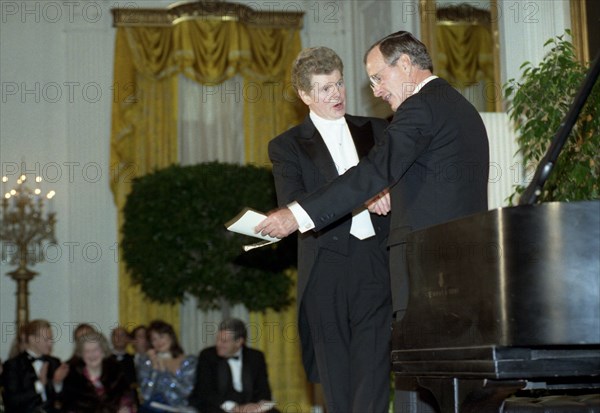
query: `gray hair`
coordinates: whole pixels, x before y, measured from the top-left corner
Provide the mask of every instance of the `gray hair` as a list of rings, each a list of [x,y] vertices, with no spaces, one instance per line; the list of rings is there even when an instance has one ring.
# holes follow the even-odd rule
[[[364,59],[365,64],[369,53],[378,46],[384,58],[385,62],[389,65],[394,65],[403,54],[408,55],[413,63],[422,70],[428,70],[433,72],[433,65],[431,57],[428,52],[426,46],[409,32],[405,31],[399,31],[383,38],[372,45],[365,54]]]
[[[292,86],[298,91],[309,92],[312,88],[311,79],[313,75],[330,74],[337,69],[343,76],[343,62],[336,52],[329,48],[325,47],[312,47],[302,50],[296,58],[293,64],[291,76]]]
[[[239,319],[235,318],[231,318],[225,320],[220,323],[219,327],[219,331],[228,331],[233,332],[234,336],[234,340],[238,340],[240,338],[246,340],[247,336],[247,330],[244,322]]]
[[[111,353],[108,341],[104,335],[96,331],[92,331],[76,339],[75,350],[75,354],[79,357],[83,357],[83,349],[85,344],[90,342],[94,343],[98,343],[100,347],[104,354],[103,358],[110,357]]]

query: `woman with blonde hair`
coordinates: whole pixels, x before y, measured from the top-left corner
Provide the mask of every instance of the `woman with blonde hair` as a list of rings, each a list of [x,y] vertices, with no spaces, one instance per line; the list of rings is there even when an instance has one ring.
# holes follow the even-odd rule
[[[127,380],[118,363],[110,357],[111,353],[107,339],[100,332],[92,331],[76,339],[75,358],[64,384],[63,394],[64,410],[69,413],[136,413],[136,409]]]

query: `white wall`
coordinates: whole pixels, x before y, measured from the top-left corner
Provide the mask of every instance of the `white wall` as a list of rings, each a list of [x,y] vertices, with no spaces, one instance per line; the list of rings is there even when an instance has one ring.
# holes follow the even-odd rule
[[[109,146],[113,41],[114,36],[107,2],[1,1],[0,6],[0,72],[1,76],[0,137],[2,175],[7,175],[13,185],[18,174],[25,173],[31,178],[40,174],[57,193],[55,197],[57,247],[48,249],[48,261],[32,268],[41,274],[30,283],[30,318],[45,318],[53,323],[56,341],[54,353],[63,358],[70,356],[72,345],[70,337],[74,325],[81,321],[93,322],[106,333],[118,320],[116,242],[116,212],[109,189]],[[5,359],[15,335],[15,282],[4,275],[13,268],[2,261],[0,281],[0,358]]]
[[[58,221],[56,233],[60,249],[49,262],[34,266],[40,274],[30,285],[30,318],[47,318],[55,324],[58,337],[54,353],[65,359],[71,352],[70,331],[78,321],[94,322],[105,333],[118,321],[118,286],[115,250],[117,239],[116,212],[109,189],[110,173],[108,169],[114,32],[109,11],[111,7],[159,7],[170,3],[165,1],[93,0],[59,1],[1,1],[0,5],[0,161],[3,175],[10,175],[12,183],[23,160],[27,172],[38,173],[53,181],[52,186],[58,193],[55,202]],[[302,10],[306,12],[302,37],[304,46],[326,45],[335,49],[343,57],[348,88],[349,113],[389,115],[388,106],[373,99],[368,88],[362,60],[366,47],[384,35],[401,29],[418,33],[419,21],[416,11],[416,0],[353,1],[306,0],[282,1],[239,1],[260,10]],[[569,20],[567,0],[539,0],[526,2],[504,1],[500,22],[503,80],[516,76],[520,63],[526,60],[537,61],[542,57],[542,42],[556,33],[562,33]],[[15,334],[15,283],[3,274],[14,269],[2,262],[0,272],[0,358],[5,358]]]
[[[501,48],[502,78],[503,83],[514,78],[518,80],[520,72],[519,68],[522,63],[529,61],[535,64],[539,63],[547,51],[542,46],[550,38],[564,33],[565,29],[571,28],[569,0],[536,0],[527,2],[515,1],[499,1],[499,20],[500,42],[505,48]]]

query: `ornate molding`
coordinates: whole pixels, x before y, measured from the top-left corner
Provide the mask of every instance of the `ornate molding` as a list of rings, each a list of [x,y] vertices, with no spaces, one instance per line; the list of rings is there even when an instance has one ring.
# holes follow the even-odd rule
[[[490,28],[491,24],[491,13],[487,10],[477,8],[468,4],[460,4],[458,5],[454,5],[437,8],[436,13],[438,24],[450,24],[454,23],[471,24],[480,24]]]
[[[111,9],[114,27],[130,27],[143,26],[166,27],[174,26],[182,21],[204,19],[222,21],[239,21],[249,26],[275,28],[291,28],[302,29],[304,12],[300,11],[277,11],[273,10],[263,11],[255,10],[245,5],[237,3],[197,1],[195,2],[182,2],[174,4],[165,9],[143,8],[115,8]]]

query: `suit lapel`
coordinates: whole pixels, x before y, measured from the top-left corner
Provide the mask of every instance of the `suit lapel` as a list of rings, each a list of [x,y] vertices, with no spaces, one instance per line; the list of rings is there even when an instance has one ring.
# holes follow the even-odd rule
[[[241,375],[242,379],[243,393],[246,397],[250,397],[253,393],[253,382],[251,374],[252,369],[251,364],[250,358],[247,351],[245,346],[242,351],[243,351],[242,360],[242,368]]]
[[[232,377],[230,368],[228,363],[226,359],[218,357],[217,387],[222,395],[226,394],[232,381]]]
[[[370,150],[374,145],[374,139],[371,128],[369,123],[366,123],[360,126],[354,124],[350,118],[346,117],[346,119],[359,159],[367,155]]]
[[[22,352],[19,356],[19,364],[18,368],[20,375],[22,379],[23,384],[24,382],[26,387],[30,388],[35,386],[35,382],[39,379],[36,373],[32,363],[28,357],[27,352]]]

